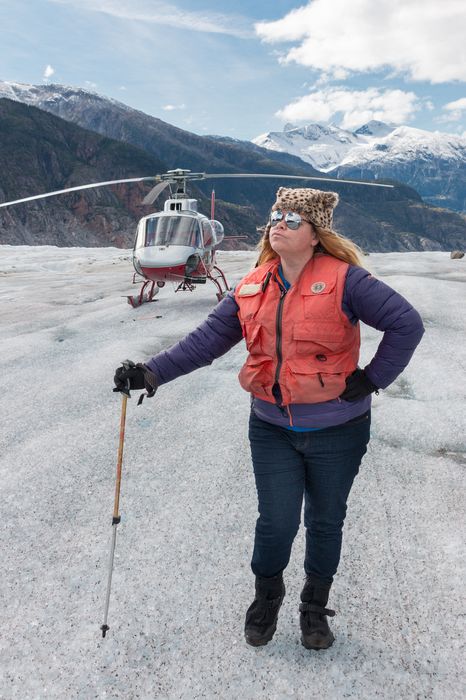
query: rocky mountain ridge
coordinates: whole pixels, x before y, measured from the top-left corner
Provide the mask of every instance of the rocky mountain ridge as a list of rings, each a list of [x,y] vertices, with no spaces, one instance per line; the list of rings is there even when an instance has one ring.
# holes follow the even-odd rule
[[[39,111],[32,107],[22,112],[20,121],[9,127],[0,123],[0,141],[9,153],[6,163],[11,162],[17,178],[0,175],[0,196],[5,199],[66,186],[70,181],[60,173],[53,186],[44,186],[53,168],[37,173],[37,182],[26,184],[20,177],[28,172],[27,162],[49,162],[66,157],[61,151],[53,156],[54,129],[61,133],[65,122],[70,130],[76,124],[84,128],[116,139],[112,148],[135,146],[134,161],[126,160],[126,168],[118,167],[112,169],[110,160],[105,161],[105,176],[101,175],[95,158],[96,172],[80,170],[80,183],[123,177],[153,174],[175,167],[187,167],[197,171],[224,172],[254,172],[311,175],[320,175],[316,170],[293,155],[273,152],[253,144],[222,137],[204,137],[192,134],[105,97],[79,89],[45,85],[15,87],[17,110],[25,109],[24,102],[40,105]],[[396,250],[442,250],[465,245],[466,220],[454,213],[425,206],[415,190],[405,186],[398,186],[392,190],[343,184],[336,181],[331,183],[308,182],[302,185],[338,190],[341,198],[335,217],[336,229],[352,238],[367,250],[381,251]],[[275,180],[246,179],[215,181],[219,215],[229,234],[246,234],[251,245],[257,241],[256,227],[265,222],[276,188],[287,182],[279,178]],[[21,146],[21,132],[31,133],[31,127],[24,123],[24,116],[37,112],[41,113],[40,126],[34,127],[35,142],[30,141],[29,161],[26,147]],[[8,150],[8,128],[20,139],[21,167],[17,167],[14,149]],[[211,184],[202,183],[192,193],[206,203]],[[12,235],[3,215],[3,235]],[[145,168],[136,165],[143,154],[147,159]],[[11,112],[15,103],[3,98],[0,104],[8,104]],[[81,242],[76,233],[76,245],[91,245],[95,243]],[[135,221],[140,213],[125,211]],[[75,138],[90,139],[79,131]],[[108,245],[108,236],[102,236],[102,245]],[[106,226],[115,231],[113,223],[107,220]],[[52,115],[57,113],[66,118],[66,122]],[[23,234],[24,242],[30,242],[24,228]],[[51,215],[46,226],[52,226]],[[52,119],[50,123],[45,122],[47,115]],[[290,187],[299,184],[291,180]],[[9,210],[9,216],[19,218]],[[46,145],[47,157],[42,151]],[[158,166],[150,159],[156,158]],[[77,184],[75,176],[71,184]]]

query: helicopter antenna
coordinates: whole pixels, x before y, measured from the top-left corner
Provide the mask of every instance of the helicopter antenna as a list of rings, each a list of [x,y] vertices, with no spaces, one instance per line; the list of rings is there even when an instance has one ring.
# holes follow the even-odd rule
[[[211,199],[211,220],[214,220],[215,216],[215,190],[216,189],[212,188]]]

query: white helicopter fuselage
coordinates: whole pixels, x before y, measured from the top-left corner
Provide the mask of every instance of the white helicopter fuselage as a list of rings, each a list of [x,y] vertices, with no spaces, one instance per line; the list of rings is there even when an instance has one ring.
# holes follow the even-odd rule
[[[147,268],[167,268],[175,266],[184,265],[191,254],[202,254],[202,249],[191,246],[187,246],[168,244],[157,246],[156,245],[143,247],[137,251],[137,258],[140,265]]]
[[[137,272],[149,280],[162,283],[169,281],[179,282],[186,279],[193,283],[204,283],[215,263],[215,248],[223,238],[223,227],[219,222],[210,220],[205,216],[197,212],[197,200],[175,199],[165,202],[164,211],[149,215],[139,221],[133,255],[133,263]]]

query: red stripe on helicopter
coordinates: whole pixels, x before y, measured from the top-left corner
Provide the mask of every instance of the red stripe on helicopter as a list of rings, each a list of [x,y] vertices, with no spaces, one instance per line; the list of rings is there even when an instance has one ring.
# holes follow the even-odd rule
[[[179,281],[185,277],[185,271],[186,267],[183,263],[182,265],[167,267],[148,267],[142,266],[141,268],[145,278],[155,281]]]

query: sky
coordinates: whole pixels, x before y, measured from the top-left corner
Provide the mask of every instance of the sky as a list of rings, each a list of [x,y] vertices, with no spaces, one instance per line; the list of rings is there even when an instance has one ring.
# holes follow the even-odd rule
[[[37,84],[56,83],[90,89],[195,133],[224,135],[247,140],[270,130],[282,130],[285,124],[332,123],[352,131],[372,119],[458,134],[466,134],[466,13],[463,0],[314,0],[259,0],[255,2],[209,0],[0,0],[0,80]]]

